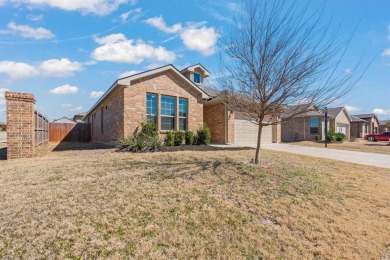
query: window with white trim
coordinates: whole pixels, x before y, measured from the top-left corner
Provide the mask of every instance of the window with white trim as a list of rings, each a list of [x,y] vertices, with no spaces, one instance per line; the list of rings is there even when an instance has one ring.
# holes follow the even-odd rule
[[[155,94],[147,93],[147,121],[153,121],[157,126],[157,94]]]
[[[175,124],[176,106],[176,102],[175,97],[169,96],[161,96],[161,130],[174,130],[175,128]]]
[[[187,130],[187,120],[188,102],[186,98],[179,98],[179,130],[183,130],[183,131]]]

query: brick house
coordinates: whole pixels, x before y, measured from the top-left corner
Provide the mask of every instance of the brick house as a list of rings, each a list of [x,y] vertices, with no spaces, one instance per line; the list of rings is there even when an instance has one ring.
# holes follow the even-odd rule
[[[367,123],[368,121],[367,130],[366,128],[365,134],[375,134],[379,133],[379,121],[376,115],[374,114],[362,114],[358,115],[352,115],[355,117],[366,121]],[[356,124],[355,122],[352,124]],[[364,135],[361,136],[364,137]],[[355,129],[355,126],[354,127]]]
[[[387,132],[390,131],[390,120],[383,120],[385,121],[380,121],[379,126],[379,133]]]
[[[351,138],[353,139],[358,138],[362,138],[367,134],[370,123],[367,121],[352,115],[351,116]]]
[[[319,135],[319,140],[325,140],[325,113],[316,106],[312,106],[308,112],[299,114],[287,120],[291,115],[288,110],[281,115],[282,119],[281,134],[281,140],[286,142],[295,141],[312,141],[316,140],[316,136]],[[350,137],[350,124],[351,118],[347,111],[344,107],[328,108],[328,130],[333,128],[335,132],[339,132],[345,134],[348,140]],[[290,109],[297,109],[295,106]]]
[[[211,141],[215,143],[247,145],[256,143],[257,135],[253,133],[253,129],[258,127],[248,120],[239,117],[235,118],[237,112],[232,110],[219,96],[217,92],[206,87],[203,80],[211,75],[202,65],[198,64],[186,68],[180,71],[172,65],[168,65],[158,68],[116,80],[114,83],[86,114],[82,121],[91,123],[91,141],[113,142],[122,136],[131,136],[141,123],[149,120],[154,121],[162,135],[170,130],[186,130],[195,131],[205,123],[210,127],[212,133]],[[280,142],[280,126],[270,126],[264,127],[264,143]]]

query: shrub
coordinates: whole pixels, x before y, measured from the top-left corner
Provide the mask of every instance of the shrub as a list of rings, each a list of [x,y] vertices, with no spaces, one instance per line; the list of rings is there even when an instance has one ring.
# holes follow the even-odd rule
[[[142,152],[152,152],[160,150],[162,145],[162,142],[158,134],[157,128],[153,122],[141,123],[142,128],[141,132],[135,131],[133,135],[127,138],[120,138],[117,142],[116,146],[118,151]]]
[[[334,132],[332,131],[330,131],[328,132],[326,137],[328,142],[334,142],[336,140],[336,136]]]
[[[197,133],[195,139],[195,144],[200,145],[208,145],[210,142],[211,135],[211,131],[209,127],[206,125],[202,125],[197,131]]]
[[[185,131],[185,144],[188,145],[192,145],[194,142],[194,135],[192,131],[187,131],[189,130]]]
[[[342,133],[336,133],[335,136],[336,141],[344,141],[346,138],[346,136]]]
[[[174,144],[175,146],[179,146],[183,144],[184,138],[184,132],[182,131],[177,131],[175,132],[174,133]]]
[[[315,140],[318,141],[320,141],[321,137],[319,134],[316,134],[315,136]]]
[[[5,125],[1,125],[0,127],[0,131],[6,131],[7,130],[7,126]]]
[[[164,142],[166,146],[172,146],[174,145],[175,137],[175,132],[173,131],[168,131],[165,138]]]

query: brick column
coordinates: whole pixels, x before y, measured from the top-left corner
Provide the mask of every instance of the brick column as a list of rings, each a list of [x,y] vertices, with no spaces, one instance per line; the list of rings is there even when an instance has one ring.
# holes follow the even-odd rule
[[[7,159],[28,158],[33,156],[35,143],[34,124],[34,112],[35,98],[33,95],[25,93],[5,92],[6,103],[7,107]]]

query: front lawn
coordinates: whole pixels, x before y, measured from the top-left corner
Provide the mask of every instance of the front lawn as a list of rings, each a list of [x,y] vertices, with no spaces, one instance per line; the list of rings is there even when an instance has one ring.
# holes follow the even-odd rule
[[[0,258],[109,258],[162,259],[166,258],[259,259],[338,259],[343,258],[366,259],[380,259],[390,252],[390,174],[388,169],[377,168],[278,152],[263,151],[262,166],[255,166],[247,163],[254,154],[254,150],[230,151],[200,151],[164,152],[149,154],[118,153],[111,149],[102,149],[91,145],[56,148],[51,144],[41,148],[38,158],[0,162]]]

